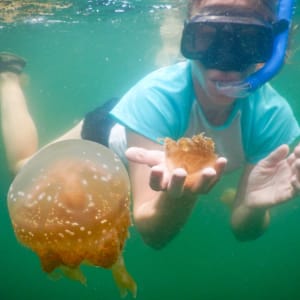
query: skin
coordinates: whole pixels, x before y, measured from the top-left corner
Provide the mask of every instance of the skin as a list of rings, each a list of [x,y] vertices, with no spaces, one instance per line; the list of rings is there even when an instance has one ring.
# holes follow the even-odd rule
[[[18,172],[20,168],[28,158],[36,152],[38,148],[38,137],[35,125],[28,111],[28,109],[25,96],[20,86],[19,76],[13,73],[7,73],[0,73],[0,103],[1,123],[7,159],[10,169],[14,174]],[[21,129],[20,124],[25,124]]]

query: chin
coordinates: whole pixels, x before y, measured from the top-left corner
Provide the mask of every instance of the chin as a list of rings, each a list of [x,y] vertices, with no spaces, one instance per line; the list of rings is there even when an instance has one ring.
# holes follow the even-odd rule
[[[221,95],[217,97],[215,96],[212,97],[214,101],[215,105],[219,106],[220,107],[228,107],[232,105],[235,101],[237,99],[233,98],[228,98],[230,97],[223,95]]]

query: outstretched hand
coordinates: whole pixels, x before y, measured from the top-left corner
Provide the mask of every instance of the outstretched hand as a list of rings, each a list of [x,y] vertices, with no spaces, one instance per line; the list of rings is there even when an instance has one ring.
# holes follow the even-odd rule
[[[166,191],[170,194],[179,197],[185,192],[196,194],[203,194],[208,192],[218,180],[224,171],[227,161],[225,158],[221,157],[216,160],[214,167],[207,167],[192,174],[187,174],[186,170],[181,168],[177,168],[171,171],[168,168],[165,162],[165,154],[163,151],[153,150],[147,150],[143,148],[135,147],[131,147],[125,152],[129,161],[147,165],[151,168],[151,172],[149,182],[151,188],[156,191]]]
[[[252,170],[248,178],[248,184],[245,196],[245,202],[248,207],[257,208],[269,208],[289,200],[300,191],[300,143],[289,156],[288,153],[290,148],[286,145],[280,146],[267,157],[259,162]]]

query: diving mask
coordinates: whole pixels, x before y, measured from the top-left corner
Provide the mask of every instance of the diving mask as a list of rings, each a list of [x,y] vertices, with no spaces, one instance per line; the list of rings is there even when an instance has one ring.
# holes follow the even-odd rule
[[[278,23],[271,24],[256,16],[244,15],[240,12],[235,14],[225,15],[217,15],[214,10],[210,9],[196,15],[186,23],[183,32],[181,43],[181,52],[186,58],[194,60],[199,60],[206,69],[217,69],[223,71],[235,71],[240,72],[244,71],[251,65],[260,63],[264,63],[269,60],[273,52],[274,37],[279,33],[282,28]]]

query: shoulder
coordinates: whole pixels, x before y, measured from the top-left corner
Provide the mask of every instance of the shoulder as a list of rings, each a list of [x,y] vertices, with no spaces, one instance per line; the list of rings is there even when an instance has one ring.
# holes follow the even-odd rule
[[[268,109],[271,107],[275,107],[286,106],[287,102],[285,98],[276,90],[269,84],[265,84],[265,85],[252,94],[249,98],[249,104],[254,107],[256,107]]]
[[[243,141],[248,160],[253,163],[264,157],[279,146],[283,144],[291,144],[295,138],[299,136],[299,125],[289,104],[270,84],[267,84],[259,89],[248,98],[240,101],[242,109],[242,123]]]
[[[267,84],[262,87],[256,91],[246,99],[240,99],[239,104],[242,110],[242,116],[245,122],[258,122],[260,123],[271,118],[284,119],[288,116],[293,116],[292,110],[289,104],[286,99],[275,90],[270,84]]]
[[[183,62],[156,70],[145,77],[129,90],[121,99],[111,113],[116,120],[124,126],[153,140],[165,136],[169,136],[174,138],[183,133],[186,128],[192,103],[194,98],[194,94],[191,77],[190,62]]]

